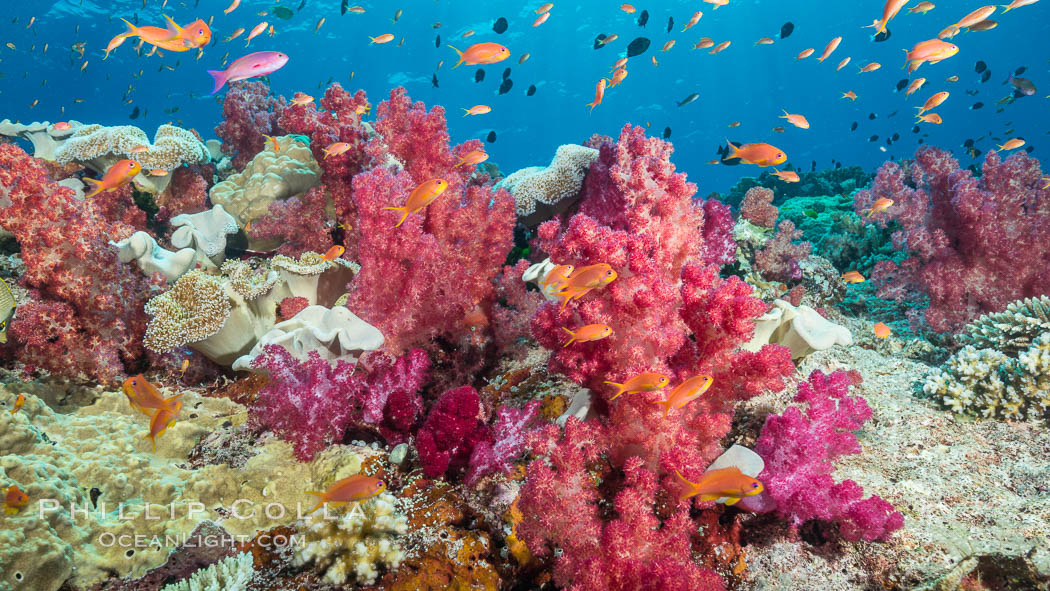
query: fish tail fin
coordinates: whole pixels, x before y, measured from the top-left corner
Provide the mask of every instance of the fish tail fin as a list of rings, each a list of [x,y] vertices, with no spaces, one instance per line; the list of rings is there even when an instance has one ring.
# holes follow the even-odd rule
[[[688,480],[677,470],[675,470],[676,475],[685,483],[692,487],[696,487],[698,485]],[[683,498],[687,498],[694,495],[691,494],[693,493],[685,495]]]
[[[102,181],[94,179],[86,178],[81,179],[86,182],[91,183],[91,187],[93,188],[92,192],[86,195],[85,194],[85,199],[91,198],[100,193],[103,192]]]
[[[564,327],[561,327],[566,333],[570,335],[570,339],[564,346],[563,344],[563,348],[568,346],[573,343],[576,339],[576,337],[575,333]]]
[[[309,515],[311,514],[324,505],[324,501],[321,501],[315,506],[303,515]]]
[[[593,112],[593,109],[599,104],[597,100],[593,101],[585,104],[585,106],[589,106],[590,108],[590,112]]]
[[[396,228],[400,226],[407,218],[409,214],[407,207],[384,207],[383,210],[389,210],[402,211],[403,215],[399,221],[394,227]]]
[[[129,21],[123,18],[120,19],[125,23],[127,28],[125,34],[129,36],[138,36],[138,28],[133,24]]]
[[[613,385],[618,388],[618,392],[611,398],[610,397],[610,402],[618,397],[624,393],[625,389],[624,384],[617,383],[609,381],[605,381],[602,383]]]
[[[447,46],[451,48],[455,51],[456,51],[460,58],[459,62],[451,69],[454,69],[461,65],[464,61],[465,60],[464,53],[453,46],[449,45]]]
[[[323,497],[324,493],[316,491],[305,491],[304,490],[305,494],[309,494]]]
[[[729,150],[729,152],[725,159],[739,158],[739,151],[737,147],[731,142],[727,139],[726,139]]]
[[[208,74],[212,76],[214,80],[214,87],[210,94],[214,95],[216,93],[226,84],[227,80],[225,71],[207,70]]]
[[[1006,4],[1002,5],[999,5],[1004,8],[1003,14],[1007,13],[1008,12],[1014,8],[1011,4]]]

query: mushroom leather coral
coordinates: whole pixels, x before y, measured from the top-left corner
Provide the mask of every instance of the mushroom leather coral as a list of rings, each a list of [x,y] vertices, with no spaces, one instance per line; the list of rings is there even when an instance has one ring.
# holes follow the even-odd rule
[[[52,183],[40,163],[12,144],[1,144],[0,149],[0,194],[6,207],[0,207],[0,226],[14,234],[19,243],[26,270],[22,281],[31,291],[32,299],[20,305],[10,331],[18,344],[16,355],[31,370],[36,367],[67,377],[88,376],[105,383],[119,382],[127,372],[136,371],[145,355],[142,345],[147,319],[143,309],[146,300],[164,284],[162,276],[144,277],[135,267],[120,263],[117,253],[107,242],[131,236],[133,229],[118,221],[106,221],[95,202],[77,199],[72,190]]]

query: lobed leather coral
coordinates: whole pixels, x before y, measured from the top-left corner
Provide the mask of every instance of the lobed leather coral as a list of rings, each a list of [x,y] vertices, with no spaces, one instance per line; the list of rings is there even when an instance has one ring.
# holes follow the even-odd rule
[[[164,282],[159,276],[143,277],[139,271],[121,263],[116,252],[105,241],[129,236],[134,231],[123,223],[106,221],[94,202],[77,199],[72,190],[52,183],[41,164],[14,145],[2,144],[0,149],[0,225],[18,239],[26,269],[21,282],[31,290],[31,301],[20,303],[10,334],[19,345],[15,353],[31,373],[36,367],[66,377],[90,377],[105,383],[119,382],[126,373],[137,370],[146,353],[141,344],[147,319],[142,310],[145,302]]]
[[[863,397],[849,395],[850,387],[859,381],[859,374],[851,375],[841,371],[826,375],[816,369],[805,382],[800,383],[794,401],[808,405],[805,412],[793,405],[780,415],[768,416],[754,450],[765,460],[765,469],[757,478],[765,485],[765,491],[756,497],[741,500],[743,507],[764,510],[772,508],[795,527],[812,518],[837,523],[843,540],[884,540],[894,531],[904,526],[904,519],[888,502],[875,495],[863,500],[863,488],[851,479],[836,483],[832,476],[834,460],[844,455],[860,453],[860,447],[855,434],[873,414]]]
[[[572,144],[567,144],[558,147],[550,164],[546,167],[528,167],[507,175],[496,185],[509,191],[515,198],[517,216],[524,225],[532,227],[565,211],[575,202],[583,183],[584,178],[591,164],[598,156],[598,149]]]
[[[878,297],[917,302],[924,296],[930,300],[922,318],[936,332],[954,332],[982,314],[1001,312],[1014,300],[1050,293],[1050,190],[1042,189],[1040,163],[1021,151],[1004,160],[994,151],[986,155],[979,180],[969,169],[961,169],[950,153],[933,147],[920,148],[906,169],[896,162],[884,163],[870,189],[855,194],[855,207],[859,215],[881,197],[894,200],[891,208],[870,216],[880,227],[892,220],[901,228],[893,233],[893,246],[909,255],[899,264],[887,260],[877,264],[870,278],[879,284]]]

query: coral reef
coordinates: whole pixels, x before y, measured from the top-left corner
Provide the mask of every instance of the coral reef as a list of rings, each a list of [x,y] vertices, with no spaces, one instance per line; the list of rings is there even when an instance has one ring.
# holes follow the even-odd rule
[[[172,216],[197,213],[207,209],[208,191],[210,173],[214,168],[210,166],[204,167],[180,166],[171,175],[171,179],[166,188],[155,197],[156,206],[163,208]]]
[[[1021,151],[1002,161],[999,153],[991,152],[985,157],[980,180],[968,169],[961,169],[951,154],[933,147],[920,148],[906,169],[896,162],[884,163],[870,189],[856,193],[855,202],[858,213],[881,198],[893,199],[893,206],[869,217],[881,226],[893,220],[901,228],[893,233],[893,247],[907,251],[909,257],[898,264],[886,260],[877,264],[870,278],[880,286],[878,293],[882,298],[915,301],[921,293],[930,299],[922,317],[935,332],[953,332],[982,314],[1000,312],[1012,301],[1050,293],[1050,190],[1042,189],[1039,162]]]
[[[598,156],[598,150],[573,144],[558,146],[550,165],[546,167],[530,167],[519,170],[503,178],[495,187],[507,189],[514,197],[516,204],[516,212],[520,222],[531,227],[562,213],[575,203],[590,165]]]
[[[779,212],[777,208],[771,204],[775,196],[772,190],[764,187],[753,187],[747,191],[741,204],[739,217],[759,227],[771,229],[775,227]]]
[[[769,171],[764,171],[757,177],[744,177],[721,199],[726,203],[735,207],[739,206],[750,189],[757,187],[762,187],[777,190],[773,204],[779,206],[800,197],[808,197],[818,195],[832,196],[839,195],[851,195],[855,190],[869,185],[874,175],[857,166],[844,167],[807,172],[795,170],[800,178],[799,182],[792,183],[784,182]]]
[[[188,579],[166,586],[160,591],[246,591],[248,582],[255,573],[254,564],[254,559],[251,553],[243,553],[227,558],[195,573]]]
[[[789,302],[779,299],[774,301],[770,310],[755,320],[754,337],[741,348],[757,353],[764,345],[772,343],[787,347],[791,350],[792,359],[799,359],[819,350],[826,350],[836,345],[848,346],[853,343],[852,335],[848,329],[826,319],[810,306],[796,306]]]
[[[204,267],[214,268],[224,263],[227,235],[236,233],[238,228],[235,220],[219,203],[210,209],[198,213],[177,215],[170,220],[170,225],[176,228],[171,236],[171,244],[178,249],[191,248],[195,251],[197,263]]]
[[[791,242],[802,237],[803,233],[797,230],[791,220],[782,220],[777,228],[777,232],[765,246],[755,254],[754,266],[764,277],[774,280],[786,282],[799,280],[803,277],[800,262],[809,257],[811,250],[811,245],[807,242],[796,244]]]
[[[139,269],[145,274],[161,273],[167,281],[173,282],[194,267],[198,259],[198,252],[192,248],[183,248],[176,252],[169,251],[158,244],[151,234],[141,231],[137,231],[129,237],[116,242],[110,240],[109,244],[116,247],[119,260],[123,263],[135,261]]]
[[[4,119],[0,124],[0,136],[17,137],[30,141],[34,150],[33,156],[45,160],[51,161],[55,160],[55,153],[64,143],[82,124],[74,120],[67,121],[71,127],[63,130],[55,129],[51,123],[46,121],[42,123],[36,122],[26,125],[12,122],[8,119]]]
[[[288,256],[298,256],[307,251],[325,252],[333,245],[328,218],[328,201],[325,191],[321,188],[313,188],[303,195],[282,200],[273,201],[264,215],[257,217],[246,232],[250,245],[256,248],[267,247],[278,244],[277,253]]]
[[[1003,312],[984,315],[969,324],[963,333],[957,336],[959,342],[979,348],[992,348],[1008,354],[1015,354],[1030,347],[1035,339],[1046,333],[1050,333],[1050,297],[1043,296],[1011,302]]]
[[[478,419],[480,411],[480,400],[477,392],[473,387],[464,386],[446,392],[437,399],[417,434],[416,445],[424,473],[427,477],[432,478],[444,475],[449,470],[457,471],[466,467],[475,445],[487,435],[485,428]]]
[[[265,139],[263,134],[275,137],[282,134],[277,122],[288,102],[282,97],[274,97],[270,95],[268,87],[261,81],[239,81],[230,83],[223,100],[223,120],[215,129],[216,134],[222,139],[221,153],[233,157],[233,167],[241,171],[249,161],[264,148]]]
[[[363,321],[345,307],[340,307],[308,306],[277,324],[259,339],[250,352],[234,361],[231,367],[236,370],[252,369],[255,358],[269,345],[276,345],[284,348],[300,361],[306,361],[311,353],[316,353],[330,364],[339,360],[354,363],[363,352],[376,350],[383,346],[383,335],[374,327]],[[286,298],[281,302],[283,318],[285,314],[284,303],[292,299],[299,299],[308,304],[307,298]]]

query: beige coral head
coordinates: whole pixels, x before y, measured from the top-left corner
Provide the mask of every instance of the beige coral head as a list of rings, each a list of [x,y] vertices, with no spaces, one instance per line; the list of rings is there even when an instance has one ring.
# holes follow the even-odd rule
[[[120,126],[106,127],[96,124],[79,126],[56,152],[56,161],[63,164],[74,162],[86,164],[93,160],[109,156],[116,159],[129,158],[136,160],[147,170],[161,169],[171,171],[183,164],[194,164],[209,161],[208,149],[191,132],[171,125],[160,125],[152,143],[140,128],[133,126]],[[140,146],[146,146],[144,151],[132,151]]]
[[[145,312],[152,317],[145,332],[144,345],[150,350],[161,353],[166,353],[186,344],[201,341],[217,333],[221,330],[232,310],[230,301],[223,288],[221,279],[195,270],[180,277],[170,290],[149,300],[145,307]]]

